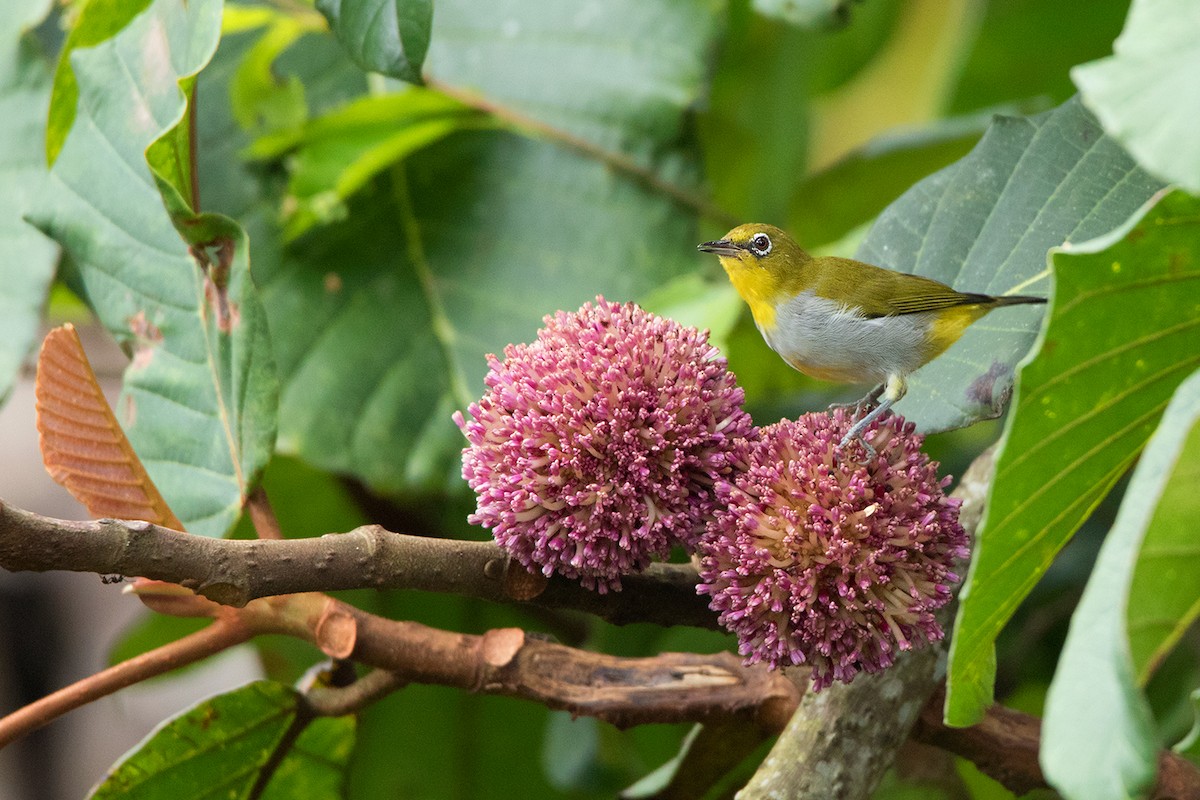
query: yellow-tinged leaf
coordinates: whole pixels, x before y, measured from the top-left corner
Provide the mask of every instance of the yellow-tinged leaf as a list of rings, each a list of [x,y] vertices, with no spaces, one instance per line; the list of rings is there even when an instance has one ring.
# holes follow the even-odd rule
[[[96,517],[143,520],[179,530],[183,527],[155,486],[126,437],[104,396],[73,325],[67,324],[49,331],[39,356],[35,389],[38,433],[45,466],[54,480],[63,486]]]

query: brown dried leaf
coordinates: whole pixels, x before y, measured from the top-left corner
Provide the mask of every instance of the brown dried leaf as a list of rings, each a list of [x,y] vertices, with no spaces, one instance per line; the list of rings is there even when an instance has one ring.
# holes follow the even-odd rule
[[[67,324],[48,332],[39,357],[35,389],[38,433],[45,466],[54,480],[63,486],[96,517],[143,520],[181,531],[183,527],[158,491],[126,437],[101,390],[74,326]]]

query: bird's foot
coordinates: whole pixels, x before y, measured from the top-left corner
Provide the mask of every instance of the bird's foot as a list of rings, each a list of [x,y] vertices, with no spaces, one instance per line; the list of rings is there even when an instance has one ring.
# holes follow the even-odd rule
[[[865,396],[852,403],[836,403],[829,406],[828,411],[842,410],[851,412],[850,417],[852,423],[856,423],[874,411],[879,405],[880,399],[885,388],[884,384],[880,384]]]
[[[889,398],[873,408],[867,414],[855,420],[838,445],[838,450],[843,450],[856,439],[861,442],[866,452],[864,463],[874,459],[877,454],[877,450],[864,436],[865,431],[873,422],[886,416],[894,402]],[[872,399],[872,395],[868,395],[864,400]]]

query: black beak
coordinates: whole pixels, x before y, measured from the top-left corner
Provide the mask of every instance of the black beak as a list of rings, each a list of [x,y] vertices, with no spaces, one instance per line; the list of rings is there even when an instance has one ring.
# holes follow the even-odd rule
[[[721,239],[700,244],[696,247],[699,251],[717,254],[719,256],[735,256],[739,254],[741,248],[727,239]]]

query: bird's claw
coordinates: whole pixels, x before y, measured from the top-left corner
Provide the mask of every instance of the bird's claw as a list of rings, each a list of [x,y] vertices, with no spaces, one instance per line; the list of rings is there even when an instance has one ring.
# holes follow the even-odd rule
[[[847,434],[839,443],[836,448],[837,454],[841,455],[845,453],[847,446],[856,440],[861,443],[865,451],[865,457],[860,461],[856,461],[856,463],[866,463],[874,460],[878,453],[877,449],[860,433],[852,433]]]

